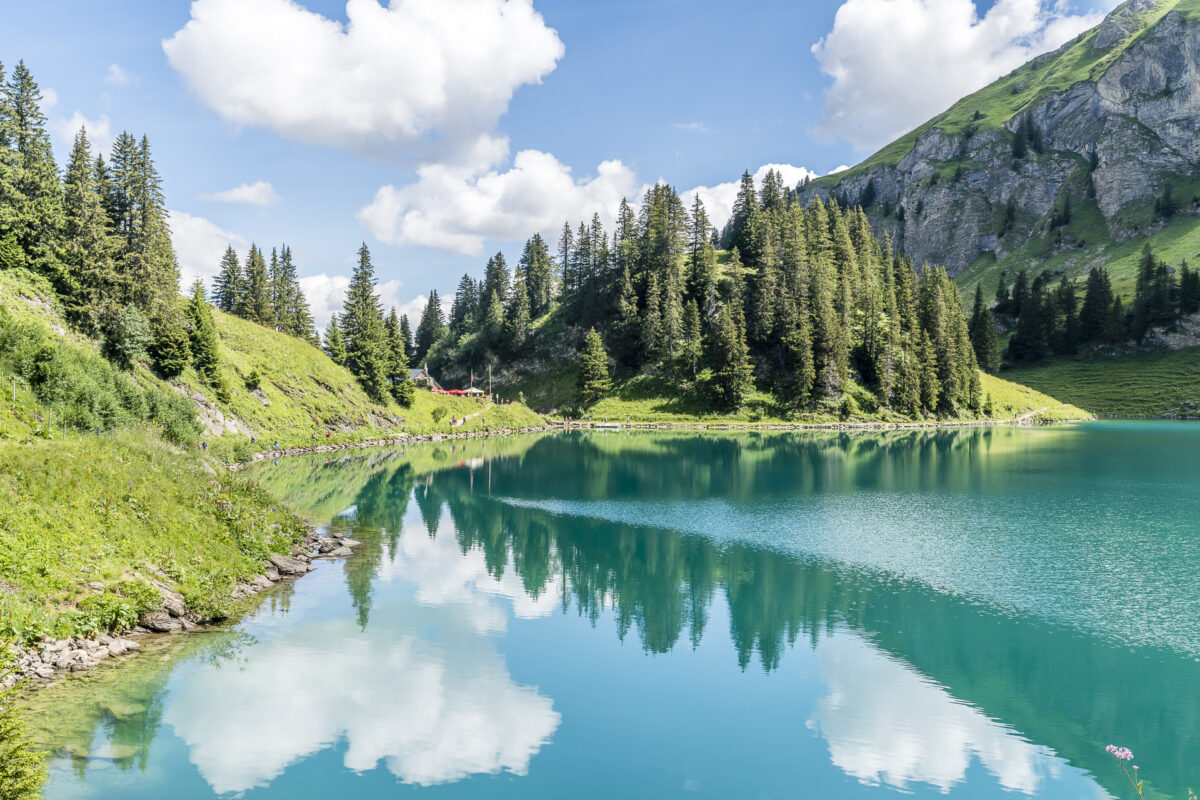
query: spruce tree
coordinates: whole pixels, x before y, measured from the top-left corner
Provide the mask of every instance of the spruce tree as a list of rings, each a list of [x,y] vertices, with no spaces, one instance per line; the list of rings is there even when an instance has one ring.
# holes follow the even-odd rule
[[[112,316],[116,277],[113,259],[114,244],[101,194],[101,187],[90,152],[90,146],[85,130],[81,128],[75,137],[64,183],[62,246],[62,257],[67,273],[68,294],[65,299],[72,318],[82,331],[90,335],[97,335],[106,319]]]
[[[593,327],[585,335],[583,347],[579,357],[579,370],[577,386],[580,404],[585,407],[589,406],[606,395],[611,389],[611,382],[608,365],[608,358],[599,335]]]
[[[994,324],[990,309],[984,304],[981,284],[977,286],[970,327],[970,339],[980,368],[989,373],[995,373],[999,367],[1000,356],[999,347]]]
[[[443,334],[444,324],[440,300],[436,290],[432,290],[430,294],[415,334],[413,364],[418,365],[424,362],[433,346],[440,340]],[[502,311],[500,317],[502,321]]]
[[[116,138],[109,168],[109,190],[108,207],[113,228],[120,241],[117,268],[124,291],[123,300],[135,303],[154,317],[165,312],[175,303],[178,296],[179,272],[169,230],[161,179],[154,164],[148,139],[144,137],[139,141],[126,131]]]
[[[1114,297],[1109,276],[1106,269],[1094,266],[1089,272],[1086,284],[1084,300],[1080,314],[1080,336],[1082,341],[1088,343],[1107,342],[1109,338]]]
[[[159,317],[152,326],[153,341],[150,350],[155,368],[162,377],[170,379],[178,376],[188,365],[191,357],[188,334],[177,313],[167,313]]]
[[[388,378],[391,394],[398,404],[405,407],[411,406],[415,398],[415,386],[410,377],[407,356],[407,349],[402,336],[402,331],[395,308],[393,307],[385,324],[385,336],[387,341],[388,361]]]
[[[712,371],[711,392],[718,405],[727,410],[735,410],[743,404],[752,387],[753,381],[753,368],[750,362],[743,329],[737,322],[730,305],[725,305],[720,311],[712,337],[712,346],[709,355],[709,363]]]
[[[413,339],[409,321],[407,314],[400,315],[400,328],[399,333],[404,349],[406,363],[410,365],[413,363]]]
[[[246,291],[245,283],[238,257],[233,247],[229,244],[222,258],[218,274],[214,281],[213,293],[214,303],[219,310],[230,314],[239,314],[243,306],[243,301]]]
[[[193,365],[203,381],[218,390],[218,395],[227,393],[219,372],[219,361],[218,338],[210,307],[205,298],[203,286],[199,280],[192,285],[192,294],[186,308],[189,320],[190,336],[190,349]]]
[[[649,278],[645,304],[642,314],[640,330],[640,337],[641,359],[645,364],[654,364],[659,361],[660,343],[662,333],[661,310],[661,300],[657,275],[652,273]]]
[[[6,226],[29,265],[44,272],[57,282],[63,279],[57,257],[59,231],[62,223],[62,189],[42,108],[43,94],[22,60],[14,70],[4,92],[11,136],[12,170],[8,197],[0,198],[7,207],[7,222],[0,222],[0,234]]]
[[[340,325],[345,338],[346,365],[370,398],[376,402],[383,402],[389,394],[387,373],[390,358],[385,337],[382,311],[376,292],[374,269],[368,249],[364,242],[358,252],[359,258],[346,293]]]
[[[479,315],[478,308],[479,303],[477,283],[468,275],[464,274],[459,282],[451,309],[448,325],[450,331],[455,338],[474,332]]]
[[[613,323],[612,338],[614,345],[614,354],[619,364],[634,370],[641,362],[641,318],[638,311],[637,296],[633,288],[628,266],[622,272],[615,319]]]
[[[554,281],[553,268],[547,244],[539,233],[535,233],[526,243],[519,263],[525,274],[530,308],[530,317],[536,319],[548,312],[554,295]]]
[[[686,303],[682,331],[682,343],[679,360],[679,371],[686,379],[693,380],[697,377],[700,364],[703,357],[703,336],[697,302],[692,300]]]
[[[793,408],[803,407],[810,402],[816,376],[813,354],[811,327],[807,318],[807,313],[801,314],[794,299],[790,297],[785,299],[782,316],[783,339],[782,343],[786,377],[782,383],[782,395],[786,403]]]
[[[266,262],[260,249],[252,243],[246,262],[245,277],[245,293],[241,299],[238,315],[246,319],[264,326],[273,327],[275,322],[271,301],[271,291],[270,278]]]
[[[530,303],[524,269],[519,265],[515,272],[510,294],[510,301],[506,312],[505,327],[505,344],[511,356],[521,354],[528,344],[531,334],[531,324]]]
[[[331,317],[326,329],[323,346],[323,350],[332,361],[340,366],[346,366],[346,350],[344,338],[341,331],[341,327],[338,317],[335,313]]]

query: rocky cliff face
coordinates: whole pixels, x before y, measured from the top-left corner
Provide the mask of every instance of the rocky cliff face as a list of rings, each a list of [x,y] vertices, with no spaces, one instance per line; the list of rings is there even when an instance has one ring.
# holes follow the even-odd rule
[[[887,231],[916,263],[944,264],[951,275],[957,275],[982,254],[991,253],[1000,261],[1034,236],[1046,236],[1056,208],[1061,209],[1068,196],[1075,209],[1094,203],[1112,240],[1120,241],[1147,231],[1149,209],[1172,186],[1200,175],[1200,21],[1189,10],[1193,2],[1133,0],[1117,8],[1097,29],[1028,65],[1030,83],[1061,69],[1068,55],[1074,65],[1093,55],[1104,70],[1061,91],[1030,91],[1030,101],[1009,119],[987,126],[940,126],[937,120],[917,136],[911,150],[895,164],[882,163],[852,170],[839,181],[821,181],[802,188],[802,199],[820,196],[866,206],[872,223]],[[1041,152],[1015,158],[1013,141],[1023,124],[1031,125],[1040,141]],[[986,99],[988,89],[959,103],[959,107]],[[1192,197],[1175,197],[1186,206]],[[1012,85],[1011,94],[1027,87]]]

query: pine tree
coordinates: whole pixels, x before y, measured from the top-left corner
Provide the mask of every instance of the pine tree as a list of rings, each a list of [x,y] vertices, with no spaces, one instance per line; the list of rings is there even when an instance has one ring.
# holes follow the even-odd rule
[[[415,398],[415,386],[410,377],[407,356],[407,350],[395,307],[393,307],[385,324],[385,335],[387,343],[388,359],[387,375],[392,396],[399,405],[406,407],[411,406]]]
[[[199,280],[193,284],[191,297],[186,307],[191,337],[190,348],[192,363],[200,377],[209,385],[224,390],[219,371],[218,335],[213,320],[210,307],[205,298],[203,286]]]
[[[246,261],[245,280],[245,290],[238,312],[239,316],[261,325],[273,327],[275,322],[270,295],[270,278],[266,262],[261,251],[256,245],[252,244]]]
[[[783,351],[785,362],[785,379],[783,383],[783,394],[788,404],[795,409],[808,405],[811,399],[816,375],[813,355],[811,327],[807,318],[807,313],[801,314],[794,300],[790,297],[785,299],[782,317],[783,339]]]
[[[1107,342],[1110,338],[1114,297],[1109,276],[1106,270],[1100,267],[1093,267],[1089,272],[1085,290],[1085,294],[1080,316],[1080,337],[1083,342]]]
[[[413,353],[414,347],[412,334],[407,313],[400,316],[400,328],[399,333],[404,349],[406,363],[411,365],[413,361]]]
[[[995,325],[990,310],[984,303],[981,285],[977,285],[973,311],[969,328],[971,342],[980,368],[989,373],[995,373],[999,367],[1000,356],[998,340],[996,336]]]
[[[638,311],[637,296],[633,288],[628,267],[622,271],[616,317],[613,323],[612,337],[614,353],[619,364],[634,370],[640,365],[641,344],[641,319]]]
[[[452,305],[448,325],[451,334],[456,338],[469,333],[473,333],[477,328],[479,299],[477,283],[468,275],[464,274],[460,280]]]
[[[161,180],[152,158],[148,139],[144,135],[140,142],[126,131],[116,138],[110,163],[108,207],[113,228],[121,243],[117,259],[117,267],[124,290],[124,300],[135,303],[152,315],[162,314],[175,304],[178,293],[179,271],[170,235]]]
[[[389,393],[388,368],[390,359],[385,338],[382,311],[376,292],[374,269],[368,249],[364,242],[358,252],[359,258],[346,293],[340,325],[345,338],[346,366],[357,379],[369,397],[376,402],[384,402]]]
[[[750,362],[742,326],[738,325],[731,307],[727,305],[721,309],[712,337],[712,344],[709,360],[712,371],[711,391],[718,406],[728,410],[737,409],[743,404],[753,385],[753,368]]]
[[[510,287],[510,274],[502,253],[498,252],[487,263],[482,289],[482,297],[489,298],[493,293],[504,307],[508,302]]]
[[[170,379],[179,376],[190,362],[189,338],[182,322],[175,312],[159,317],[152,326],[153,340],[150,350],[156,370],[162,377]]]
[[[430,294],[415,334],[414,353],[412,363],[419,364],[425,360],[433,346],[440,340],[443,334],[444,324],[438,291],[432,290]]]
[[[1200,311],[1200,272],[1190,268],[1185,260],[1180,265],[1179,276],[1179,313],[1183,316],[1194,314]]]
[[[579,357],[578,391],[580,404],[585,407],[589,406],[606,395],[611,389],[611,382],[608,365],[608,357],[600,337],[593,327],[585,335],[583,347]]]
[[[660,351],[660,342],[662,334],[661,311],[661,300],[657,275],[650,273],[645,304],[641,318],[640,335],[641,359],[644,364],[654,364],[658,362]]]
[[[347,356],[344,338],[341,331],[341,327],[338,317],[335,313],[331,317],[326,329],[323,347],[324,352],[332,361],[340,366],[345,366]]]
[[[243,306],[246,289],[244,279],[238,257],[233,247],[229,244],[222,258],[219,271],[214,281],[213,296],[216,307],[225,313],[238,314]]]
[[[703,354],[702,346],[703,336],[697,302],[692,300],[686,303],[682,331],[682,340],[679,359],[679,372],[685,377],[692,380],[696,379]]]
[[[62,246],[62,257],[67,273],[68,295],[66,301],[72,318],[82,331],[90,335],[99,334],[105,320],[114,315],[113,298],[115,294],[116,275],[113,260],[114,244],[101,194],[102,189],[90,151],[90,146],[85,129],[80,129],[75,138],[64,182]]]
[[[524,268],[519,265],[514,274],[509,305],[506,312],[505,327],[505,341],[510,355],[517,355],[523,352],[528,344],[531,333],[531,325],[530,302]]]
[[[554,281],[553,268],[547,245],[539,233],[535,233],[526,243],[519,263],[525,274],[529,301],[531,318],[537,319],[549,311],[554,292]]]
[[[62,223],[62,189],[42,108],[43,94],[22,60],[14,70],[4,92],[11,137],[12,166],[8,197],[0,198],[7,207],[7,221],[0,222],[0,233],[10,232],[26,263],[44,272],[57,282],[63,279],[57,257],[59,231]]]

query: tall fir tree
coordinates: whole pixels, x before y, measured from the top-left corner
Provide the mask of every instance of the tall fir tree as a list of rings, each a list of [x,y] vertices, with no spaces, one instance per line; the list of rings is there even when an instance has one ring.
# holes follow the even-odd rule
[[[442,337],[445,326],[440,300],[436,290],[432,290],[430,294],[415,333],[413,365],[417,366],[422,365],[427,358],[431,349]]]
[[[213,294],[214,302],[217,308],[226,313],[237,314],[242,310],[245,293],[245,281],[237,254],[233,247],[229,244],[222,258],[217,276],[214,280]]]
[[[261,325],[273,327],[275,321],[271,301],[271,285],[267,264],[260,249],[252,243],[246,260],[245,275],[245,289],[238,312],[239,316]]]
[[[554,271],[547,244],[539,233],[535,233],[526,243],[520,261],[520,266],[524,270],[527,287],[531,318],[536,319],[549,312],[554,293]]]
[[[7,208],[6,220],[0,220],[0,237],[10,232],[22,255],[22,262],[42,271],[61,284],[64,277],[57,257],[59,232],[62,222],[62,189],[43,110],[44,99],[39,87],[22,60],[14,69],[4,92],[11,147],[11,177],[7,187],[9,195],[0,199]]]
[[[743,326],[737,324],[736,316],[730,306],[726,305],[721,309],[712,337],[712,345],[708,358],[712,372],[711,391],[717,404],[728,411],[741,407],[753,386],[753,369],[745,339]]]
[[[326,329],[322,348],[326,354],[332,361],[340,366],[345,366],[347,356],[345,342],[341,329],[340,322],[337,315],[333,313]]]
[[[206,300],[202,283],[196,281],[193,285],[190,299],[186,307],[190,331],[190,351],[193,365],[203,381],[210,386],[217,390],[218,396],[228,395],[219,371],[219,358],[218,337],[210,306]]]
[[[116,284],[116,275],[113,261],[114,243],[101,193],[103,189],[92,158],[86,132],[82,127],[75,137],[64,181],[62,248],[62,257],[67,273],[67,305],[73,321],[83,332],[94,336],[99,334],[106,319],[113,315]]]
[[[385,323],[385,335],[387,346],[388,363],[387,374],[391,394],[398,404],[405,407],[411,406],[415,398],[415,386],[410,377],[407,356],[407,349],[395,308],[393,306]]]
[[[376,402],[383,402],[389,395],[388,369],[390,360],[385,336],[382,309],[377,295],[374,269],[369,250],[364,242],[358,252],[358,259],[347,290],[340,323],[346,346],[346,366],[357,379],[369,397]]]
[[[520,266],[515,270],[510,295],[510,301],[506,311],[505,328],[505,340],[509,354],[515,356],[523,353],[529,343],[532,330],[531,323],[530,303],[524,267]]]
[[[579,358],[579,369],[577,386],[580,404],[586,408],[608,394],[611,388],[608,360],[601,338],[593,327],[587,331]]]
[[[994,373],[999,369],[1000,351],[995,329],[995,324],[990,309],[984,302],[981,285],[977,285],[971,321],[969,328],[971,342],[980,368],[989,373]]]

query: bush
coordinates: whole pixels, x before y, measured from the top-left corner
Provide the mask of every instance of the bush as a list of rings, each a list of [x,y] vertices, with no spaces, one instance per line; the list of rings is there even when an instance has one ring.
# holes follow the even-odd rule
[[[129,369],[136,362],[145,360],[148,348],[152,340],[149,324],[143,314],[134,305],[126,305],[111,323],[106,333],[106,353],[111,360],[122,368]]]
[[[445,407],[440,406],[433,409],[431,413],[431,417],[435,423],[440,423],[447,416],[448,412]]]
[[[859,407],[857,402],[852,395],[846,394],[843,399],[839,409],[839,415],[842,420],[847,420],[859,413]]]
[[[258,372],[256,371],[251,371],[245,380],[245,385],[248,390],[253,391],[257,391],[261,385],[261,378]]]
[[[0,694],[0,798],[7,800],[31,800],[41,797],[41,790],[46,774],[45,758],[34,749],[29,741],[24,725],[18,715],[12,693]]]

